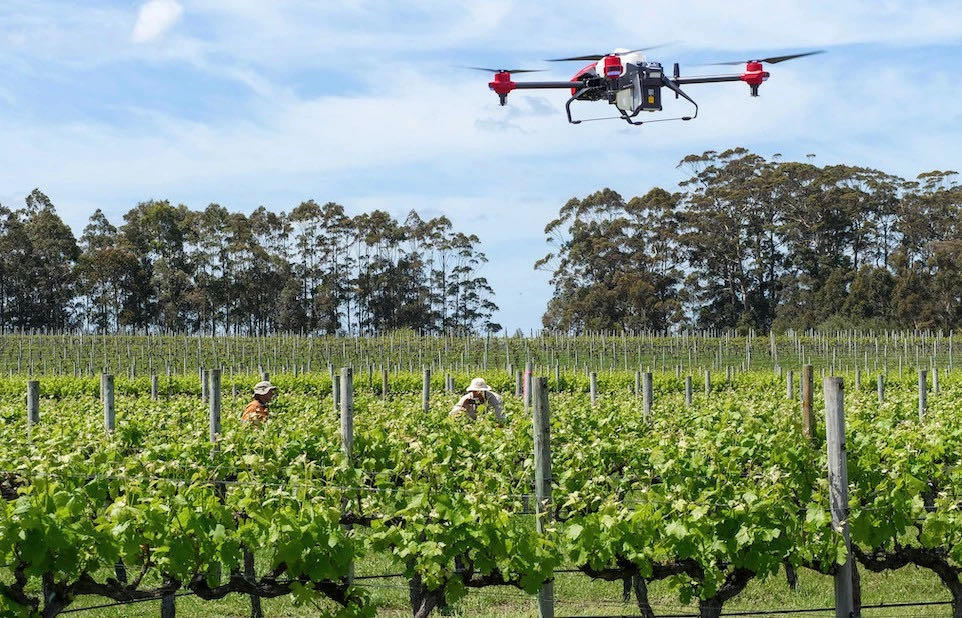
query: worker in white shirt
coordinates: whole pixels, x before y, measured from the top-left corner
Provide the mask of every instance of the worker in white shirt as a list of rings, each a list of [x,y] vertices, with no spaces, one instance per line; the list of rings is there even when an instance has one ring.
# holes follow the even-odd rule
[[[476,420],[478,412],[478,406],[486,405],[487,409],[493,413],[498,421],[504,421],[502,398],[488,386],[483,378],[478,377],[473,379],[465,394],[453,407],[450,413],[453,417],[464,413],[470,420]]]

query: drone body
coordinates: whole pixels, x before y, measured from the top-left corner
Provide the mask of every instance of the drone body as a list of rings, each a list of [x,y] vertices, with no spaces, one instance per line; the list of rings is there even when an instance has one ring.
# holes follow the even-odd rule
[[[635,126],[647,122],[673,120],[690,120],[698,116],[698,104],[680,87],[691,84],[741,81],[749,85],[750,96],[758,96],[759,86],[771,76],[762,63],[774,63],[822,52],[811,52],[754,60],[718,63],[714,64],[744,64],[746,69],[742,73],[701,76],[681,77],[678,63],[674,63],[672,76],[666,76],[660,63],[647,61],[641,49],[634,50],[618,49],[608,54],[572,57],[553,60],[558,61],[588,60],[593,61],[578,71],[570,81],[513,81],[512,74],[532,71],[522,69],[514,70],[498,70],[474,68],[493,72],[494,76],[488,87],[499,96],[501,105],[505,105],[509,93],[517,89],[571,89],[571,95],[565,104],[569,123],[578,124],[586,120],[620,118]],[[642,112],[662,112],[662,88],[666,88],[690,103],[694,109],[693,114],[674,118],[656,118],[648,121],[634,120]],[[572,117],[571,104],[576,101],[596,101],[603,100],[616,107],[619,116],[576,120]]]

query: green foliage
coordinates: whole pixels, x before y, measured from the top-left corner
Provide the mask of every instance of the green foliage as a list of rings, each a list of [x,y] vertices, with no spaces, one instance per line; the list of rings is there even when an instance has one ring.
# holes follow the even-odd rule
[[[36,189],[27,197],[25,207],[13,210],[0,206],[0,329],[64,329],[75,327],[102,332],[156,329],[167,331],[264,333],[280,330],[334,333],[369,333],[402,328],[424,331],[498,331],[501,327],[490,320],[497,308],[492,287],[479,270],[487,260],[477,235],[457,232],[445,216],[424,221],[413,210],[402,223],[380,210],[349,217],[340,204],[305,201],[288,212],[273,213],[262,207],[250,214],[232,213],[216,203],[199,212],[162,200],[143,201],[123,215],[123,224],[115,227],[98,208],[92,215],[78,243],[69,227],[59,218],[49,198]]]
[[[544,230],[552,251],[534,266],[551,268],[555,290],[543,318],[544,326],[570,332],[626,328],[663,330],[675,326],[763,331],[824,327],[889,328],[954,328],[962,324],[962,305],[955,291],[962,278],[961,188],[954,172],[929,172],[912,182],[877,170],[851,165],[827,165],[766,159],[741,147],[686,156],[680,163],[691,175],[674,195],[658,187],[629,201],[608,188],[567,202]]]
[[[453,603],[473,587],[508,584],[532,594],[562,565],[576,565],[588,573],[637,572],[649,579],[667,579],[682,602],[721,603],[738,576],[771,578],[784,563],[827,571],[843,558],[843,547],[829,520],[824,445],[801,439],[797,402],[784,397],[783,383],[769,373],[745,373],[715,384],[711,395],[696,394],[692,408],[683,404],[683,381],[668,373],[655,375],[655,404],[650,420],[643,419],[638,400],[628,392],[632,373],[608,374],[597,405],[591,406],[580,375],[550,397],[553,482],[552,516],[543,535],[536,532],[531,514],[534,473],[531,421],[518,398],[505,396],[505,424],[483,416],[473,424],[447,414],[454,397],[435,397],[426,415],[415,395],[398,395],[387,401],[359,389],[355,397],[355,447],[350,462],[341,451],[338,417],[318,391],[326,376],[287,377],[268,424],[254,427],[238,422],[239,409],[225,408],[222,436],[215,447],[208,441],[206,412],[196,397],[178,395],[166,402],[146,399],[144,381],[119,382],[117,431],[106,433],[91,380],[44,378],[41,390],[62,389],[28,436],[22,422],[22,404],[10,396],[0,396],[0,490],[0,565],[0,607],[23,613],[17,590],[32,598],[44,574],[83,595],[85,578],[100,577],[121,558],[131,573],[146,570],[145,582],[176,581],[182,586],[215,585],[210,573],[239,569],[244,548],[266,549],[270,576],[295,580],[287,591],[302,603],[323,595],[317,585],[342,583],[352,563],[370,554],[388,554],[427,589]],[[953,405],[962,386],[943,377],[943,390],[919,424],[912,379],[889,379],[886,404],[877,404],[871,388],[849,389],[846,400],[852,539],[866,552],[899,547],[937,548],[957,568],[962,557],[962,523],[957,510],[961,432]],[[329,611],[353,615],[374,611],[356,589]],[[493,383],[510,384],[507,374],[490,376]],[[7,393],[23,383],[5,382]],[[13,572],[26,579],[19,589]]]

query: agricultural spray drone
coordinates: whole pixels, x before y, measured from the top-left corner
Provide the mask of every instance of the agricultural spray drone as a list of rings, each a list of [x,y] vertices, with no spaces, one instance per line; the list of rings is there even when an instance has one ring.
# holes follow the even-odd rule
[[[743,61],[710,63],[714,65],[746,65],[742,73],[699,76],[680,76],[679,63],[674,63],[672,76],[665,75],[661,63],[648,61],[642,53],[655,47],[634,50],[619,49],[607,54],[595,54],[554,59],[550,62],[592,61],[577,72],[570,81],[513,81],[513,74],[539,71],[528,69],[491,69],[480,67],[466,67],[491,72],[495,75],[488,85],[499,97],[501,106],[506,104],[508,94],[514,90],[529,89],[570,89],[571,94],[565,105],[568,120],[572,125],[591,120],[622,119],[633,125],[672,120],[688,121],[697,117],[698,105],[681,87],[692,84],[742,81],[749,86],[751,96],[758,96],[759,86],[771,76],[764,68],[764,64],[772,64],[823,52],[815,51]],[[635,120],[643,112],[662,112],[662,88],[667,88],[678,98],[685,98],[693,107],[693,113],[685,116],[647,120]],[[606,101],[618,110],[619,116],[576,119],[572,117],[571,104],[576,101]]]

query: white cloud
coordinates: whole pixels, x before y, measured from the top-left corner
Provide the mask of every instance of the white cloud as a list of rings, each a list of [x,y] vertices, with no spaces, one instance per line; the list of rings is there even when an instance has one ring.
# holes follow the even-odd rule
[[[150,0],[141,6],[131,37],[134,42],[143,43],[157,39],[169,30],[181,17],[184,8],[175,0]]]

